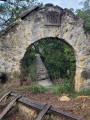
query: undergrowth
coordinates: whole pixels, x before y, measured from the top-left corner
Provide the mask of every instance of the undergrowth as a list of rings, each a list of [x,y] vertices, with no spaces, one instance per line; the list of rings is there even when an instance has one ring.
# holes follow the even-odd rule
[[[52,92],[53,91],[55,94],[68,93],[73,93],[74,91],[73,87],[71,86],[69,82],[65,83],[64,81],[62,82],[57,82],[56,85],[55,85],[50,88]]]
[[[77,95],[89,95],[90,97],[90,90],[83,90],[79,92],[76,92]]]
[[[34,84],[33,84],[30,86],[26,88],[31,91],[33,94],[38,93],[40,93],[48,91],[48,88],[46,88],[42,86]]]
[[[46,88],[44,87],[34,83],[29,86],[19,88],[17,89],[21,91],[25,90],[29,90],[30,91],[34,94],[38,93],[42,93],[48,91],[54,92],[56,94],[63,94],[61,93],[71,94],[71,96],[75,98],[80,95],[85,95],[83,96],[87,95],[90,96],[90,90],[84,90],[79,92],[75,92],[74,89],[73,85],[71,85],[68,81],[67,83],[64,81],[60,82],[57,82],[56,85],[50,86],[52,87]]]

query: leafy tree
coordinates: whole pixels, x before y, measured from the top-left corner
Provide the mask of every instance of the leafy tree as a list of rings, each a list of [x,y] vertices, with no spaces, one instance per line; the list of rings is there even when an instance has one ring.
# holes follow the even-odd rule
[[[0,6],[0,25],[1,29],[5,27],[17,19],[20,13],[25,10],[34,5],[38,5],[40,4],[36,1],[38,0],[2,0],[0,1],[5,1],[1,3]]]
[[[74,8],[73,8],[68,9],[74,13]]]
[[[83,4],[83,8],[81,9],[77,9],[76,12],[77,16],[78,16],[84,20],[84,27],[86,31],[90,32],[90,0],[84,0],[86,1],[79,3],[82,4]]]

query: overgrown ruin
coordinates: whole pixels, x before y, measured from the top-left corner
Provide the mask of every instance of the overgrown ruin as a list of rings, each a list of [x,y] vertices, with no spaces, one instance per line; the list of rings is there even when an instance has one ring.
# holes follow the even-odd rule
[[[7,78],[13,80],[14,76],[16,75],[20,77],[20,76],[21,68],[21,61],[23,58],[25,53],[30,45],[39,40],[46,38],[57,38],[57,40],[61,40],[67,44],[73,49],[76,60],[76,66],[75,85],[75,90],[78,91],[85,89],[90,89],[90,34],[89,34],[84,31],[83,24],[83,20],[79,18],[76,17],[72,12],[67,9],[63,9],[58,6],[54,6],[51,4],[46,4],[46,5],[39,7],[40,6],[35,6],[23,12],[19,17],[16,22],[12,23],[12,24],[0,32],[0,76],[2,79],[2,74],[6,74]],[[20,78],[18,79],[17,77],[17,81],[19,81]],[[13,84],[15,84],[14,81],[13,82]]]

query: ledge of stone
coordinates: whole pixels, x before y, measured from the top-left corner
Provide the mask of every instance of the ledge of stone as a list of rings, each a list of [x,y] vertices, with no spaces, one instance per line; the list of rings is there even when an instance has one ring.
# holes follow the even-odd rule
[[[1,37],[7,33],[13,28],[18,25],[19,25],[22,20],[21,19],[17,19],[17,20],[8,26],[4,29],[0,31],[0,37]]]
[[[19,15],[19,18],[23,19],[29,14],[33,11],[39,8],[39,6],[34,6],[26,10]]]

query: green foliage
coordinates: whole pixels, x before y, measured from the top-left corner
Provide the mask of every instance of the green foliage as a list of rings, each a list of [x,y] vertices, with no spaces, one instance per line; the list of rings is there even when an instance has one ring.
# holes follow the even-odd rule
[[[25,88],[23,87],[20,88],[17,89],[21,91],[25,90]]]
[[[30,90],[33,94],[40,93],[42,93],[48,91],[48,88],[46,88],[42,86],[34,84],[33,84],[26,89]]]
[[[71,88],[71,84],[67,81],[66,80],[59,82],[55,85],[50,88],[55,94],[68,93],[73,93],[74,91],[72,86]]]
[[[77,96],[89,96],[90,98],[90,90],[86,89],[87,90],[83,90],[79,92],[75,92],[70,95],[74,98],[77,98]]]
[[[29,69],[29,78],[31,78],[32,82],[35,82],[36,80],[36,64],[32,65],[31,65]]]
[[[74,78],[75,72],[75,60],[74,55],[71,48],[63,42],[59,40],[51,38],[50,38],[40,41],[39,42],[34,44],[34,46],[39,48],[39,46],[42,50],[42,52],[40,53],[42,57],[42,59],[48,71],[49,75],[51,79],[62,77],[63,78],[71,78],[69,79],[73,78],[71,77],[72,75]],[[74,71],[73,74],[73,76],[72,73],[69,74],[71,75],[67,75],[67,70],[71,70],[70,69]]]
[[[89,95],[90,97],[90,90],[83,90],[79,92],[76,92],[77,95]]]
[[[35,62],[35,58],[36,50],[32,48],[32,46],[28,48],[24,57],[23,62],[22,60],[23,64],[22,62],[23,67],[27,66],[25,67],[29,67],[30,64],[34,64]],[[24,65],[25,65],[25,66],[24,66]]]
[[[72,94],[73,98],[77,98],[77,95],[74,94],[73,96]]]
[[[74,12],[74,9],[72,8],[68,9],[73,12]]]
[[[50,38],[41,40],[40,41],[35,43],[29,48],[28,49],[23,59],[23,63],[22,66],[23,66],[24,76],[27,75],[30,77],[31,77],[32,81],[35,81],[36,77],[36,70],[35,65],[36,67],[35,54],[39,52],[40,52],[42,60],[43,60],[44,64],[48,71],[48,73],[51,79],[60,79],[58,78],[68,79],[70,83],[70,84],[74,84],[75,68],[75,60],[74,53],[73,53],[71,48],[63,42],[60,40],[58,40],[53,38]],[[66,72],[69,71],[69,73]]]
[[[81,9],[77,9],[76,11],[76,15],[84,20],[84,27],[86,31],[90,32],[90,1],[88,0],[84,0],[86,1],[79,3],[82,4],[83,4],[83,8]]]
[[[36,1],[38,0],[7,0],[7,1],[2,3],[1,5],[0,3],[0,27],[4,28],[5,27],[16,20],[19,16],[20,13],[25,10],[28,9],[28,8],[33,6],[37,4],[38,5],[42,5]]]
[[[22,70],[24,78],[28,76],[32,81],[33,82],[37,81],[36,80],[36,61],[35,56],[36,52],[35,49],[32,48],[32,46],[29,48],[28,49],[22,61]]]

